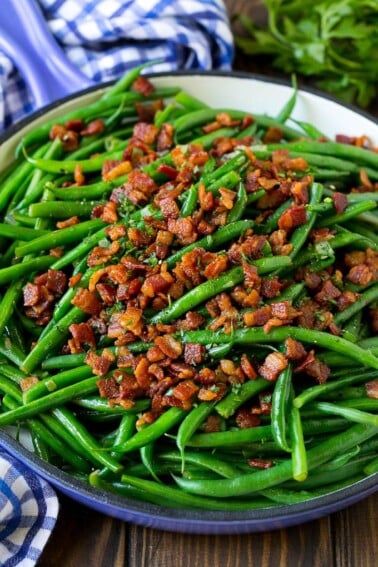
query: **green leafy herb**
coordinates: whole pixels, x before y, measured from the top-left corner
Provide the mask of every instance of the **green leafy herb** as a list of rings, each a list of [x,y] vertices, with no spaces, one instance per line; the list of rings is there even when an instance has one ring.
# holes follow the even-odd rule
[[[286,73],[295,73],[312,79],[318,87],[331,93],[348,102],[354,102],[366,108],[378,94],[378,0],[320,0],[316,3],[312,0],[263,0],[268,11],[268,22],[266,27],[260,27],[248,17],[240,14],[237,18],[245,28],[248,37],[236,36],[235,40],[238,47],[245,53],[251,55],[262,55],[272,57],[272,66]]]

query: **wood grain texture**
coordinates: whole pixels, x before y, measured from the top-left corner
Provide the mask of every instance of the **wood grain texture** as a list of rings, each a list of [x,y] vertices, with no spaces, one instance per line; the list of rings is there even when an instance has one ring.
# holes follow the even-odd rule
[[[38,567],[191,567],[301,567],[375,567],[378,554],[378,493],[340,512],[318,520],[284,530],[273,531],[260,534],[249,534],[237,536],[207,536],[179,534],[150,529],[124,523],[88,509],[64,497],[60,497],[61,509],[56,527],[38,563]],[[239,13],[246,13],[263,22],[265,12],[260,0],[225,0],[230,16]],[[238,70],[261,72],[250,59],[238,53],[233,67]]]

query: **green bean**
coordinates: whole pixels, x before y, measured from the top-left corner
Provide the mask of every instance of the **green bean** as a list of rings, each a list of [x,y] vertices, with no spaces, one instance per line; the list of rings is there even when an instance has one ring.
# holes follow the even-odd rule
[[[79,307],[73,307],[67,314],[63,316],[58,325],[54,326],[50,331],[39,340],[23,361],[20,368],[26,372],[32,372],[40,363],[45,357],[49,353],[53,350],[62,345],[69,332],[68,328],[71,324],[80,322],[85,318],[85,314]]]
[[[237,329],[231,335],[219,332],[203,331],[191,331],[180,334],[184,342],[197,342],[200,344],[223,344],[233,341],[234,344],[247,345],[266,342],[268,338],[270,343],[282,342],[289,336],[299,341],[322,347],[345,355],[362,364],[371,368],[378,369],[378,358],[373,355],[369,350],[366,350],[340,337],[332,335],[326,332],[290,326],[284,326],[282,327],[273,329],[267,333],[261,328],[257,327],[242,329]]]
[[[228,418],[233,415],[238,408],[245,402],[257,394],[267,389],[270,385],[268,381],[259,377],[253,380],[249,380],[243,384],[236,386],[234,386],[230,393],[219,402],[218,403],[215,408],[218,414],[224,418]]]
[[[343,406],[341,404],[337,404],[329,402],[314,402],[312,405],[318,410],[325,413],[330,414],[338,415],[344,417],[350,421],[370,425],[374,425],[378,428],[378,415],[374,415],[361,410]]]
[[[184,479],[175,477],[176,483],[187,492],[198,494],[205,494],[208,496],[219,498],[227,498],[229,494],[236,496],[241,496],[255,493],[283,482],[290,479],[292,472],[292,465],[291,460],[287,460],[269,469],[248,474],[230,479],[223,479],[208,481],[191,481]],[[315,469],[341,452],[345,451],[366,440],[377,434],[377,427],[372,425],[357,424],[340,433],[336,434],[331,438],[321,442],[315,447],[307,451],[308,466],[309,470]]]
[[[132,68],[124,75],[119,79],[110,87],[106,90],[102,96],[102,100],[106,100],[111,98],[119,94],[129,91],[133,84],[139,76],[143,70],[151,66],[161,63],[163,59],[157,59],[145,62],[139,65]]]
[[[198,305],[217,294],[232,288],[245,279],[242,267],[236,267],[224,273],[214,280],[209,280],[199,285],[198,287],[191,290],[184,296],[177,300],[150,319],[150,323],[155,324],[159,322],[167,322],[178,317],[187,311],[190,305],[192,307]],[[254,261],[254,265],[257,267],[260,274],[265,274],[276,269],[290,265],[291,261],[290,258],[283,256],[275,256],[277,257],[265,258]]]
[[[363,213],[370,210],[376,208],[377,204],[375,201],[364,201],[350,204],[343,213],[328,216],[317,222],[316,225],[318,228],[332,226],[336,223],[341,224],[353,218],[357,217]]]
[[[174,98],[176,102],[185,107],[185,109],[192,111],[196,110],[200,110],[205,108],[209,108],[207,104],[201,100],[200,100],[192,95],[190,95],[184,91],[179,91]]]
[[[290,439],[292,462],[293,472],[292,470],[293,478],[297,481],[304,481],[307,477],[308,473],[307,456],[303,431],[302,419],[298,408],[292,405],[289,415],[288,424],[289,422]]]
[[[50,267],[56,259],[52,256],[41,256],[29,260],[0,269],[0,285],[6,284],[19,279],[26,275],[30,275],[30,273],[37,272],[41,270],[44,270]],[[31,244],[35,241],[31,241],[30,244]]]
[[[186,414],[186,410],[174,407],[172,407],[165,412],[154,422],[150,425],[140,430],[132,437],[122,444],[113,446],[113,450],[122,454],[139,449],[146,444],[153,442],[160,437],[170,429],[179,423],[183,419]]]
[[[83,366],[60,373],[53,376],[49,376],[40,381],[24,392],[23,397],[24,404],[28,404],[32,401],[59,389],[77,382],[92,375],[92,369],[88,366]]]
[[[70,411],[67,408],[61,407],[52,410],[52,412],[55,417],[66,430],[69,431],[84,448],[86,453],[92,455],[92,462],[104,465],[113,472],[118,473],[123,469],[122,465],[112,457],[105,452],[101,450],[101,447],[97,441]]]
[[[202,402],[190,411],[183,419],[178,429],[176,437],[176,445],[180,452],[182,465],[182,470],[184,470],[185,458],[185,450],[187,443],[206,418],[210,415],[215,405],[215,402]]]
[[[240,470],[232,464],[221,460],[216,456],[192,451],[185,454],[185,459],[186,463],[195,464],[208,469],[226,478],[231,478],[241,472]],[[181,455],[179,452],[171,451],[164,451],[158,454],[159,460],[164,460],[170,462],[181,462]]]
[[[242,217],[248,202],[247,194],[244,183],[240,182],[236,200],[233,207],[229,213],[227,219],[229,223],[234,222],[240,220]]]
[[[0,223],[0,236],[4,236],[11,239],[16,240],[20,240],[29,241],[34,239],[40,236],[46,235],[48,231],[44,230],[37,230],[34,228],[23,227],[18,225],[13,225]]]
[[[291,453],[291,449],[288,443],[286,433],[289,414],[289,407],[290,395],[292,384],[292,366],[290,363],[279,375],[274,388],[272,396],[271,417],[272,436],[278,447],[279,447],[284,451]]]
[[[363,308],[377,300],[378,296],[378,285],[375,285],[368,289],[359,296],[354,303],[350,305],[342,311],[341,311],[334,316],[334,321],[336,325],[340,326],[357,313],[363,309]]]
[[[34,400],[28,404],[17,408],[11,411],[1,414],[0,415],[0,426],[16,423],[27,418],[31,417],[55,407],[60,406],[73,399],[81,395],[83,396],[91,393],[97,390],[97,385],[98,377],[92,377],[81,381],[79,384],[74,384],[61,389],[47,395],[41,398]]]
[[[94,207],[104,203],[104,201],[67,201],[51,201],[35,203],[29,206],[28,213],[31,218],[43,218],[66,219],[75,216],[81,217],[90,215]]]
[[[15,253],[17,257],[22,257],[28,254],[33,254],[59,246],[63,246],[75,242],[79,241],[87,236],[91,232],[97,230],[105,225],[100,219],[92,219],[94,220],[85,221],[69,227],[50,232],[16,248]]]
[[[276,119],[278,123],[285,123],[290,117],[294,109],[296,104],[298,91],[297,87],[297,83],[295,75],[293,75],[292,78],[293,93],[277,115]]]
[[[191,216],[195,209],[198,203],[198,185],[194,183],[187,192],[185,199],[180,212],[180,217],[186,217]]]

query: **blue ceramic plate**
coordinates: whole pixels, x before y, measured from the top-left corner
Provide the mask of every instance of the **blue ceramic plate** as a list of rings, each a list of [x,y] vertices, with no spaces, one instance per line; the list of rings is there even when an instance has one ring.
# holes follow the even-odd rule
[[[0,430],[0,445],[25,463],[59,490],[78,502],[113,517],[145,526],[178,532],[208,534],[230,534],[265,531],[287,527],[319,518],[347,507],[375,492],[378,486],[378,473],[339,490],[303,503],[263,509],[255,509],[248,512],[216,512],[173,509],[120,497],[94,488],[81,481],[75,479],[53,466],[41,460],[6,433]],[[247,74],[198,73],[194,74],[158,74],[154,80],[161,86],[179,85],[188,92],[214,106],[233,108],[259,113],[276,114],[291,95],[292,90],[288,83]],[[330,137],[340,132],[350,136],[366,134],[378,145],[378,125],[374,118],[350,106],[340,104],[330,97],[313,90],[299,90],[294,118],[314,123],[322,131]],[[54,104],[32,115],[10,130],[0,138],[0,163],[4,166],[11,161],[14,150],[21,137],[30,129],[59,114],[86,104],[96,99],[102,92],[102,87],[87,90]]]

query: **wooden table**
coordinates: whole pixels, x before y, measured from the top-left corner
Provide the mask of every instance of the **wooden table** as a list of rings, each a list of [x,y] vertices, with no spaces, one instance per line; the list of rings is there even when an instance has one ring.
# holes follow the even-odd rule
[[[38,563],[38,567],[191,567],[245,567],[249,566],[266,567],[374,567],[378,556],[378,493],[338,513],[292,528],[259,534],[224,536],[186,535],[144,528],[122,522],[88,509],[60,495],[61,507],[56,527]],[[241,11],[264,19],[264,13],[259,0],[226,0],[230,15]],[[246,58],[238,53],[234,68],[243,70],[258,71]]]

